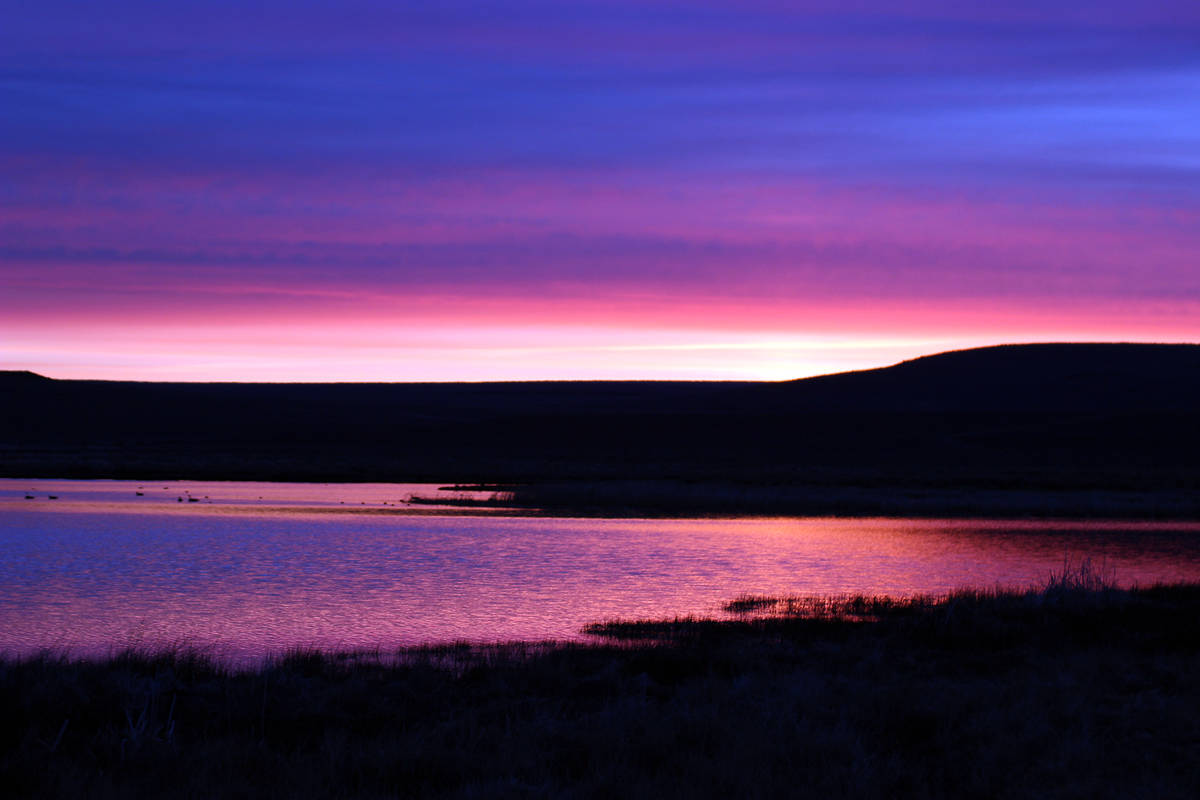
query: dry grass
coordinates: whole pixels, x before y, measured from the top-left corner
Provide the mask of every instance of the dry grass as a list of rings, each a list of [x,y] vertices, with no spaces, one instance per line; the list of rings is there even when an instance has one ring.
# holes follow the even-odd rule
[[[458,643],[391,653],[291,651],[254,670],[235,670],[197,651],[125,652],[97,662],[50,655],[0,661],[0,782],[12,797],[805,797],[1188,798],[1200,796],[1200,659],[1200,585],[1117,589],[1105,582],[1103,570],[1086,563],[1065,568],[1029,592],[966,591],[939,598],[737,598],[732,619],[610,623],[593,628],[612,644],[519,643],[486,646]]]

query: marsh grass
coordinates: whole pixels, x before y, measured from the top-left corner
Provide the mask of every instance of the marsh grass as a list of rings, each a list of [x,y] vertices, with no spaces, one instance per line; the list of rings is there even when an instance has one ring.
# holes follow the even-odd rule
[[[595,642],[452,643],[392,651],[327,652],[297,648],[252,668],[236,668],[202,651],[129,649],[102,660],[75,659],[59,652],[0,660],[0,777],[6,796],[21,797],[964,797],[1200,797],[1200,644],[1200,585],[1117,588],[1101,567],[1086,562],[1065,567],[1029,591],[974,590],[909,598],[735,598],[728,618],[610,623],[591,627]]]
[[[1089,556],[1076,561],[1066,558],[1061,568],[1049,573],[1041,585],[1027,590],[962,588],[946,594],[918,594],[905,597],[854,595],[775,596],[742,594],[722,605],[723,612],[743,619],[753,616],[803,619],[869,622],[892,616],[953,612],[965,603],[987,603],[994,607],[1013,604],[1039,606],[1051,601],[1082,603],[1090,606],[1127,599],[1129,594],[1118,586],[1115,570],[1104,562],[1098,564]]]
[[[446,497],[410,497],[412,503],[537,510],[546,513],[586,516],[685,517],[767,515],[802,516],[846,516],[967,517],[1026,516],[1087,518],[1200,519],[1200,495],[1190,486],[1134,486],[1097,491],[1093,486],[1057,485],[1050,480],[1034,485],[999,478],[970,482],[952,475],[930,477],[908,484],[899,480],[867,475],[826,475],[815,473],[781,480],[647,479],[607,479],[545,480],[507,486],[489,499],[476,496]]]
[[[407,495],[403,502],[408,505],[425,506],[451,506],[465,508],[511,508],[515,497],[514,491],[489,487],[479,489],[467,488],[460,490],[456,487],[440,487],[438,491],[445,491],[450,493],[433,495],[411,494]],[[481,492],[491,492],[485,497],[479,497]]]

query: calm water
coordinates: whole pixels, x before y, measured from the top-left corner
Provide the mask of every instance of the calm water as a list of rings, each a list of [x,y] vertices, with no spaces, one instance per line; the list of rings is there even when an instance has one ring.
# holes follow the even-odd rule
[[[963,586],[1027,585],[1038,582],[1068,559],[1093,558],[1124,584],[1200,578],[1200,524],[876,519],[620,520],[445,514],[412,511],[401,502],[412,493],[434,494],[434,486],[373,484],[341,485],[240,483],[0,480],[0,651],[23,652],[47,647],[94,653],[132,644],[193,643],[239,659],[298,645],[351,648],[465,639],[485,641],[576,636],[583,623],[605,619],[716,613],[723,602],[741,593],[795,594],[940,592]]]

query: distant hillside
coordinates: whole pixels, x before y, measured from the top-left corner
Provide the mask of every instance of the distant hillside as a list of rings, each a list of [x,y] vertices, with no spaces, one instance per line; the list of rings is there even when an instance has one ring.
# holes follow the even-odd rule
[[[30,371],[0,371],[0,390],[12,389],[14,390],[37,385],[43,385],[49,383],[51,379]]]
[[[1053,344],[1003,346],[938,354],[884,368],[780,383],[712,382],[553,382],[464,384],[204,384],[50,380],[28,373],[0,373],[0,472],[13,476],[154,476],[342,480],[530,480],[611,477],[714,478],[751,481],[924,482],[1109,485],[1161,481],[1200,486],[1200,345]]]
[[[1066,411],[1200,410],[1200,344],[1030,344],[1006,345],[929,355],[885,368],[798,380],[790,383],[797,408],[945,411]]]
[[[0,389],[13,392],[32,391],[35,397],[67,396],[133,404],[171,401],[184,411],[192,403],[226,400],[250,403],[317,403],[328,411],[390,405],[396,412],[440,415],[452,412],[504,413],[532,411],[643,411],[752,409],[759,402],[801,410],[954,411],[1200,410],[1200,344],[1090,344],[1004,345],[935,354],[876,369],[827,375],[779,383],[706,381],[560,381],[468,383],[170,383],[52,380],[32,372],[0,371]],[[5,399],[20,404],[19,394]]]

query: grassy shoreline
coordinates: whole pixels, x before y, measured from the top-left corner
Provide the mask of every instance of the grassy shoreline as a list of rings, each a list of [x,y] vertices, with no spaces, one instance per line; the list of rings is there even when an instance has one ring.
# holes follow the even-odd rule
[[[1200,650],[1200,584],[1115,589],[1082,569],[1028,591],[963,591],[936,598],[736,598],[730,607],[740,618],[602,622],[589,629],[605,641],[412,648],[396,654],[293,652],[254,669],[233,669],[194,652],[124,653],[101,661],[46,656],[0,660],[0,777],[12,796],[65,797],[777,797],[1193,797],[1200,793]]]
[[[478,509],[505,509],[571,516],[638,517],[791,516],[971,518],[1036,517],[1200,521],[1200,493],[1189,487],[1171,487],[1007,486],[997,482],[983,485],[952,485],[869,483],[767,483],[667,479],[537,482],[504,486],[486,485],[490,490],[498,490],[495,499],[457,499],[421,495],[408,499],[412,505],[436,504]]]

